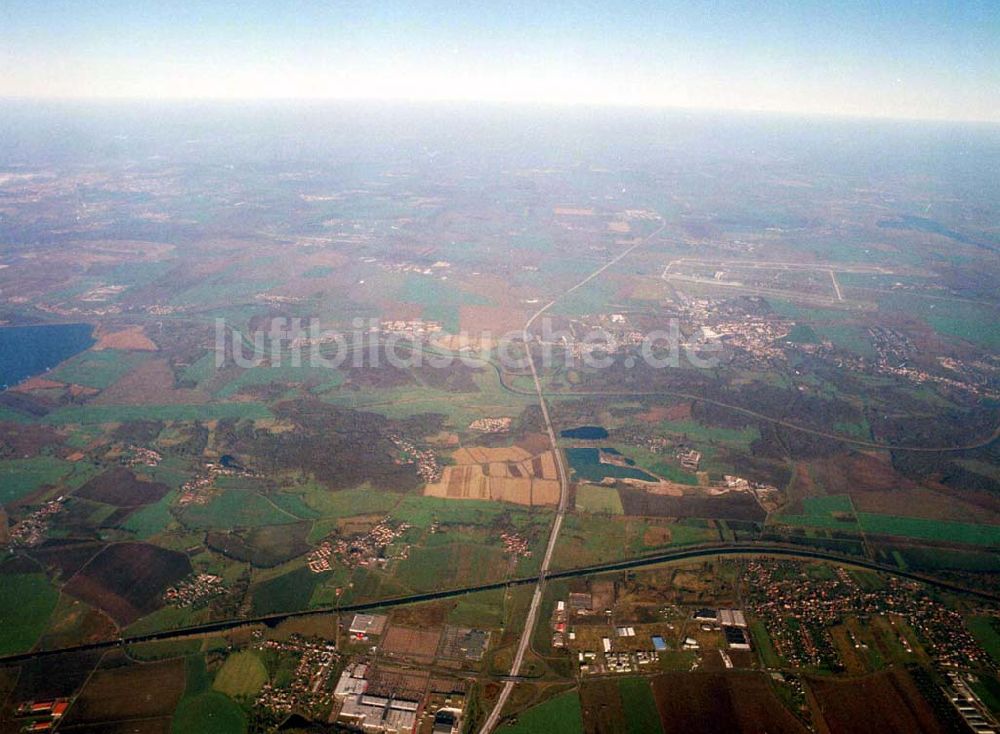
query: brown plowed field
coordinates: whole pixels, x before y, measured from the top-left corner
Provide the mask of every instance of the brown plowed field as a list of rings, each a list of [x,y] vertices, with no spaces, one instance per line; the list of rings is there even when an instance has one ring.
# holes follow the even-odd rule
[[[162,717],[167,723],[185,690],[185,665],[183,659],[178,659],[155,663],[135,664],[95,672],[71,708],[61,729],[68,730],[72,727],[87,725],[97,731],[108,731],[113,723],[129,720],[142,720]]]
[[[767,677],[761,673],[735,673],[679,672],[660,675],[653,680],[653,689],[665,734],[785,734],[805,734],[806,729],[782,704],[775,694]]]
[[[819,728],[820,734],[867,734],[874,731],[883,734],[943,734],[946,730],[938,721],[932,709],[917,689],[911,677],[903,670],[895,669],[856,679],[811,678],[807,682],[822,717]]]
[[[142,326],[136,325],[114,332],[99,332],[97,343],[92,347],[96,351],[109,349],[139,351],[157,351],[158,347],[144,332]]]
[[[440,641],[441,629],[428,629],[404,627],[393,625],[385,635],[382,644],[383,651],[388,654],[409,657],[432,659],[435,655]]]
[[[119,507],[135,507],[155,503],[169,492],[169,487],[163,483],[142,481],[126,468],[116,467],[90,480],[75,492],[75,496]]]
[[[117,543],[109,546],[99,553],[65,584],[65,591],[105,612],[119,624],[124,626],[162,606],[161,596],[165,589],[190,574],[192,570],[189,560],[184,554],[144,543]]]

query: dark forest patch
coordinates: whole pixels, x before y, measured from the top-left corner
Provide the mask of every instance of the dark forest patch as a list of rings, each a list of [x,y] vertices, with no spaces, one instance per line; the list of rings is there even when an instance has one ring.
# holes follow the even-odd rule
[[[219,440],[229,453],[253,458],[253,467],[266,473],[289,470],[309,473],[334,489],[346,489],[367,482],[379,488],[405,492],[417,489],[421,483],[413,465],[395,463],[396,449],[390,438],[393,434],[402,433],[401,425],[375,413],[342,409],[317,400],[302,399],[281,403],[274,408],[275,415],[297,424],[296,430],[274,433],[256,428],[251,424],[230,425],[219,429]],[[431,426],[426,426],[421,431],[422,436]]]

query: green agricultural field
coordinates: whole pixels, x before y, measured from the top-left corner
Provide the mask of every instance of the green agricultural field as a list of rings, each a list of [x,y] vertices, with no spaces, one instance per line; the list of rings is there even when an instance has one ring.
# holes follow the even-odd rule
[[[314,574],[307,567],[303,566],[296,569],[261,582],[252,588],[253,612],[258,615],[298,610],[307,608],[312,598],[316,586],[325,580],[328,574]]]
[[[459,330],[459,317],[458,308],[462,305],[488,305],[491,301],[480,295],[462,290],[455,284],[443,281],[434,277],[407,273],[398,299],[405,302],[421,304],[424,308],[424,319],[440,321],[446,331],[456,334]]]
[[[577,691],[574,689],[561,694],[518,715],[516,722],[498,729],[498,734],[579,734],[583,729],[582,711]]]
[[[85,464],[77,470],[74,464],[49,456],[41,456],[28,459],[10,459],[0,461],[0,504],[5,504],[30,494],[45,485],[56,485],[72,471],[79,471],[81,478],[73,484],[81,484],[87,478],[82,475],[87,469]]]
[[[967,619],[966,623],[969,630],[995,662],[1000,663],[1000,626],[994,618],[986,616],[975,616]]]
[[[192,405],[104,406],[89,405],[65,407],[52,411],[43,418],[43,422],[54,425],[123,423],[133,421],[149,420],[194,422],[228,418],[254,420],[274,419],[266,405],[249,402],[238,402],[236,403],[212,403]]]
[[[27,651],[33,647],[43,632],[59,598],[58,592],[53,588],[44,574],[36,573],[0,574],[0,648],[0,656]]]
[[[217,672],[213,685],[214,689],[233,698],[254,696],[268,680],[267,668],[255,652],[247,650],[234,653],[227,658],[221,669]]]
[[[190,607],[181,607],[165,606],[137,620],[126,628],[129,634],[139,635],[187,626],[207,621],[208,611],[204,609],[195,610]]]
[[[756,646],[765,667],[770,668],[779,668],[781,665],[781,661],[775,649],[764,624],[759,620],[754,620],[750,625],[750,630]]]
[[[653,694],[649,678],[625,678],[618,681],[618,686],[622,701],[622,706],[626,716],[626,729],[629,734],[655,734],[663,731],[662,724]]]
[[[882,546],[895,557],[901,557],[906,568],[912,571],[928,571],[955,570],[976,573],[1000,573],[1000,555],[987,550],[977,551],[964,551],[945,549],[934,547],[902,547]]]
[[[185,526],[195,529],[244,527],[253,527],[294,523],[301,519],[290,514],[262,495],[252,491],[226,490],[211,499],[206,505],[189,505],[181,511],[180,516]]]
[[[879,300],[880,309],[902,312],[923,319],[940,334],[957,337],[995,352],[1000,350],[1000,330],[996,330],[997,310],[991,306],[945,299],[929,299],[906,293],[893,293],[882,296]]]
[[[504,622],[505,592],[499,589],[489,591],[479,592],[462,596],[457,599],[455,606],[449,613],[447,624],[480,628],[500,628]]]
[[[146,358],[144,354],[133,352],[114,350],[93,351],[89,350],[71,358],[44,376],[48,379],[100,389],[108,387],[122,377]]]
[[[178,657],[186,657],[201,652],[202,643],[200,639],[181,639],[179,640],[153,641],[131,645],[127,648],[128,654],[133,659],[143,661],[150,661],[163,660]]]
[[[307,366],[293,367],[294,366],[267,367],[263,366],[245,370],[218,391],[215,396],[223,399],[231,397],[246,387],[266,385],[274,383],[282,385],[289,385],[293,383],[305,383],[316,386],[317,390],[331,390],[343,383],[343,375],[337,370],[328,368]]]
[[[861,527],[868,535],[886,535],[925,540],[984,546],[1000,546],[1000,526],[953,522],[868,513],[858,513],[858,519]]]
[[[706,426],[693,420],[683,420],[681,421],[664,421],[659,424],[660,430],[666,433],[682,436],[688,441],[696,444],[700,442],[726,444],[749,451],[749,446],[761,436],[756,426],[743,429],[732,429]]]
[[[797,343],[817,343],[819,340],[816,333],[811,326],[807,324],[797,323],[792,327],[785,340]]]
[[[857,423],[838,422],[834,423],[832,427],[834,432],[845,436],[867,440],[871,439],[871,428],[867,420],[863,419]]]
[[[176,496],[176,491],[172,491],[153,504],[144,507],[127,518],[121,526],[124,530],[134,533],[138,539],[145,540],[164,531],[170,523],[174,521],[170,508]]]
[[[819,322],[832,322],[836,323],[849,320],[852,316],[851,310],[801,306],[785,300],[767,298],[768,302],[775,313],[790,319],[812,323]]]
[[[619,493],[616,488],[586,484],[577,487],[575,504],[576,510],[595,514],[607,514],[622,515],[624,512]]]
[[[782,514],[777,518],[777,522],[787,525],[832,529],[856,530],[858,526],[858,521],[849,495],[831,495],[818,497],[807,497],[802,500],[803,508],[802,514]]]
[[[995,715],[1000,714],[1000,680],[994,675],[978,674],[971,686],[973,690],[980,698],[990,711]]]
[[[342,389],[325,395],[323,400],[337,406],[376,412],[391,418],[402,418],[429,413],[439,413],[447,416],[447,423],[454,428],[463,430],[475,419],[487,416],[517,416],[521,411],[523,406],[531,402],[531,397],[506,392],[498,386],[495,371],[485,369],[472,375],[479,388],[478,392],[452,392],[419,385],[382,389],[370,389],[363,391]]]
[[[304,502],[302,495],[283,492],[268,495],[268,499],[285,512],[303,520],[308,520],[320,518],[321,514],[315,509]]]
[[[333,491],[314,485],[307,488],[301,495],[304,504],[324,518],[340,518],[360,515],[389,513],[398,505],[404,495],[373,489],[367,486],[363,486],[347,490]]]
[[[836,346],[853,352],[861,356],[868,358],[874,357],[876,354],[866,328],[849,324],[824,324],[814,326],[815,333],[823,340],[828,340]]]
[[[617,284],[609,280],[599,280],[589,282],[586,287],[577,290],[559,299],[551,309],[551,313],[568,316],[577,317],[589,314],[606,313],[612,309],[612,305],[621,302]]]
[[[215,374],[216,368],[216,351],[209,349],[202,356],[181,370],[179,376],[181,380],[193,382],[197,386],[209,379]]]
[[[393,512],[393,517],[398,520],[408,522],[419,527],[427,527],[436,520],[441,523],[487,525],[491,524],[503,511],[517,511],[502,503],[485,500],[465,500],[459,501],[440,498],[410,495],[405,497]]]
[[[698,520],[690,519],[682,520],[670,526],[671,538],[671,545],[675,546],[711,542],[717,539],[717,531],[705,525],[703,520],[700,525]]]
[[[223,694],[215,691],[209,691],[193,696],[183,698],[175,711],[172,723],[172,734],[241,734],[246,731],[247,725],[246,716],[241,707]]]
[[[613,446],[624,455],[635,462],[638,467],[673,482],[694,486],[698,484],[698,476],[686,471],[677,465],[664,460],[664,457],[642,448],[638,447],[619,444]]]
[[[604,517],[585,515],[566,515],[553,558],[553,568],[568,568],[610,561],[621,557],[624,553],[627,526],[624,521],[608,519]]]
[[[236,303],[245,303],[254,301],[251,294],[267,291],[282,284],[277,280],[246,280],[233,273],[220,273],[204,280],[197,285],[181,292],[171,298],[170,303],[181,306],[229,305]]]
[[[507,568],[507,559],[501,548],[479,544],[452,543],[447,545],[411,549],[409,557],[399,562],[395,577],[397,581],[417,592],[432,591],[444,588],[459,587],[477,583],[487,583],[505,578]]]

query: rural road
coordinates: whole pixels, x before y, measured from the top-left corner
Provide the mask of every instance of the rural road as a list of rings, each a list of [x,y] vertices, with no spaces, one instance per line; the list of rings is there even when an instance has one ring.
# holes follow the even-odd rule
[[[538,578],[520,639],[511,666],[510,677],[515,680],[519,675],[526,651],[529,647],[543,598],[545,583],[567,507],[569,495],[569,483],[564,462],[550,418],[541,383],[530,346],[530,329],[534,322],[560,299],[579,289],[659,234],[666,227],[665,222],[639,242],[627,248],[602,266],[543,306],[528,318],[523,329],[523,336],[536,394],[552,450],[555,457],[560,485],[560,499],[540,568]],[[516,682],[507,679],[493,708],[480,729],[481,734],[488,734],[494,729],[511,694]]]

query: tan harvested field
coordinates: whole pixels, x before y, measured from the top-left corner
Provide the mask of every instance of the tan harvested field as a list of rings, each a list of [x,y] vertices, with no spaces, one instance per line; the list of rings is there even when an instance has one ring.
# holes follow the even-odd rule
[[[95,388],[74,384],[69,386],[68,392],[73,397],[87,397],[98,394],[99,390]]]
[[[563,207],[557,207],[553,209],[556,216],[582,216],[587,217],[592,216],[596,213],[593,209],[589,208]]]
[[[385,320],[397,320],[408,321],[421,319],[424,307],[420,304],[395,301],[386,301],[381,304],[381,318]]]
[[[534,457],[523,448],[515,446],[507,448],[464,447],[455,451],[452,457],[456,464],[445,467],[439,480],[426,486],[424,495],[454,499],[473,499],[503,501],[532,506],[558,504],[560,490],[554,457],[550,451]]]
[[[647,410],[636,415],[636,418],[647,423],[659,423],[663,421],[678,421],[685,420],[691,417],[691,404],[687,402],[664,406],[652,406]]]
[[[57,389],[64,388],[66,384],[37,376],[27,379],[11,389],[12,391],[23,392],[29,392],[39,390]]]
[[[818,730],[821,734],[866,734],[871,731],[887,734],[935,734],[946,731],[945,727],[937,720],[931,707],[921,695],[910,675],[899,668],[852,680],[821,678],[810,678],[807,683],[820,715]]]
[[[539,458],[541,465],[540,477],[547,479],[558,479],[558,475],[555,462],[555,458],[552,452],[551,451],[541,454]]]
[[[560,485],[558,480],[540,479],[535,478],[532,482],[532,504],[537,505],[550,504],[554,505],[558,503],[560,495]]]
[[[497,462],[522,462],[532,457],[528,452],[518,446],[508,447],[491,448],[481,447],[467,447],[456,450],[452,457],[456,464],[460,465],[475,464],[483,464]]]
[[[139,365],[105,390],[95,399],[94,404],[153,405],[182,404],[200,404],[208,402],[209,396],[197,389],[178,389],[174,387],[174,374],[167,361],[162,359],[153,359]]]
[[[382,515],[375,514],[367,515],[352,516],[347,518],[341,518],[337,520],[337,528],[340,533],[347,536],[364,534],[368,532],[383,519]]]
[[[486,473],[491,477],[517,477],[521,476],[520,471],[515,465],[510,465],[504,462],[492,462],[486,465]]]
[[[441,629],[416,628],[393,625],[384,636],[382,644],[382,649],[385,654],[414,658],[433,659],[437,651],[441,635]]]
[[[650,525],[645,530],[643,534],[643,544],[650,547],[669,544],[672,537],[672,533],[669,527],[658,525]]]
[[[532,505],[532,480],[528,478],[517,479],[509,478],[489,478],[490,499],[510,502],[527,505]]]
[[[119,331],[107,332],[99,330],[97,343],[92,347],[96,351],[111,349],[131,351],[157,351],[159,347],[144,333],[142,325],[134,325]]]
[[[459,311],[459,321],[460,329],[472,335],[477,336],[484,332],[489,332],[494,339],[510,332],[521,330],[527,317],[523,310],[493,306],[479,305],[461,305]]]

